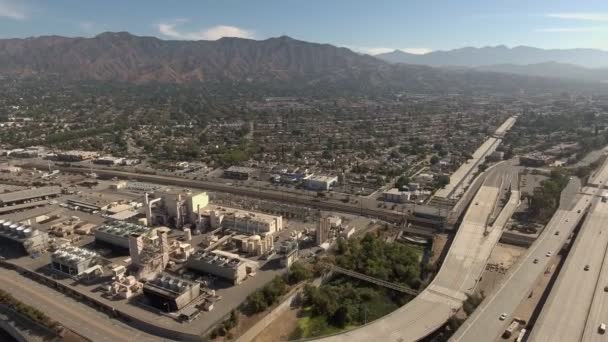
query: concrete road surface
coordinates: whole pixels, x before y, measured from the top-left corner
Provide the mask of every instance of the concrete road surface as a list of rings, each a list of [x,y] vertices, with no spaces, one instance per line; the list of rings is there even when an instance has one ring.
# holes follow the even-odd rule
[[[549,251],[552,255],[558,252],[566,241],[568,237],[584,214],[585,210],[589,207],[592,195],[586,194],[575,194],[580,186],[579,180],[574,177],[562,193],[560,207],[537,240],[515,266],[511,269],[497,289],[490,294],[452,337],[450,341],[493,341],[498,339],[512,319],[512,314],[520,303],[530,292],[536,280],[548,267],[550,258],[546,256]],[[499,316],[503,313],[507,314],[507,319],[503,321],[499,320]],[[595,189],[585,188],[583,192],[593,193]],[[538,260],[535,264],[534,260]]]
[[[606,336],[602,336],[597,331],[600,323],[606,322],[605,307],[607,294],[604,292],[605,280],[600,284],[600,278],[606,278],[606,273],[600,274],[605,267],[604,262],[608,248],[608,203],[601,202],[597,196],[593,201],[593,206],[577,237],[546,303],[543,307],[541,314],[533,328],[531,337],[533,341],[577,341],[606,340]]]
[[[124,342],[131,341],[162,341],[164,340],[129,327],[100,313],[94,309],[41,284],[22,276],[14,271],[0,268],[0,288],[8,292],[20,301],[36,308],[47,314],[50,318],[79,333],[92,341]]]
[[[501,235],[503,227],[498,225],[511,215],[519,203],[518,192],[514,191],[513,196],[504,209],[505,214],[500,214],[493,227],[485,227],[489,217],[494,211],[505,175],[512,169],[508,167],[498,167],[492,170],[485,183],[474,197],[442,266],[439,272],[431,284],[409,303],[390,314],[365,326],[340,334],[323,338],[322,341],[346,341],[350,342],[385,341],[398,341],[402,342],[417,341],[433,332],[440,327],[461,307],[466,295],[474,290],[491,252]]]

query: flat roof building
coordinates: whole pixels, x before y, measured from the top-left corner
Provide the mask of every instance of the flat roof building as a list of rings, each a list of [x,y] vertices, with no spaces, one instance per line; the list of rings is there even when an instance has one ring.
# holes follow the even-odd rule
[[[72,246],[68,246],[57,250],[51,254],[51,268],[55,270],[71,276],[79,276],[83,274],[92,267],[96,266],[98,263],[98,256],[95,252],[85,249]]]
[[[41,252],[47,249],[49,244],[49,237],[48,233],[39,230],[28,225],[0,219],[0,240],[4,244],[10,244],[15,245],[22,249],[25,253],[30,254]]]
[[[172,312],[180,310],[185,307],[200,295],[200,284],[197,282],[193,282],[164,273],[162,273],[155,278],[146,282],[143,287],[143,292],[149,304],[154,307],[167,312]]]
[[[328,191],[334,185],[338,182],[338,176],[332,176],[314,175],[304,180],[304,185],[308,190]]]
[[[226,207],[212,205],[206,213],[209,215],[211,228],[216,229],[222,227],[244,233],[249,234],[275,233],[283,230],[283,221],[282,216],[278,216]]]
[[[235,285],[239,284],[246,279],[247,275],[256,271],[258,264],[242,258],[235,254],[214,250],[216,251],[206,252],[200,251],[190,256],[187,263],[187,267],[192,270],[213,275],[229,281]]]
[[[224,169],[223,175],[225,178],[236,179],[245,180],[249,179],[255,170],[251,168],[245,167],[236,166],[232,166],[225,170]]]
[[[49,186],[43,187],[35,188],[0,194],[0,207],[12,206],[13,205],[23,204],[27,202],[36,201],[40,201],[45,200],[49,198],[57,196],[61,194],[61,188],[58,186]]]
[[[55,158],[60,161],[68,161],[66,162],[75,161],[81,161],[93,159],[99,156],[98,152],[85,151],[75,150],[71,150],[69,151],[57,152]]]
[[[99,242],[123,249],[129,249],[129,237],[134,234],[137,235],[142,235],[148,233],[152,228],[122,221],[111,221],[96,229],[95,234],[95,242],[99,244]]]
[[[382,193],[383,199],[384,201],[396,203],[404,203],[410,199],[411,193],[408,191],[401,191],[397,188],[393,188],[389,190]]]

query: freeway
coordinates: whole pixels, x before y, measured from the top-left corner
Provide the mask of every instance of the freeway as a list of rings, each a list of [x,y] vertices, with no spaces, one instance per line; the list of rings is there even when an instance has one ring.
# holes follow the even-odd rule
[[[427,336],[442,326],[461,306],[467,295],[473,292],[484,269],[491,252],[501,235],[504,225],[519,203],[519,192],[516,190],[511,192],[511,197],[496,220],[493,226],[487,226],[488,219],[494,211],[502,187],[507,185],[503,180],[508,179],[514,182],[517,177],[508,176],[513,171],[512,167],[498,167],[489,171],[488,177],[475,196],[469,209],[466,213],[440,270],[430,285],[411,301],[392,313],[369,324],[343,333],[320,339],[328,342],[390,341],[417,341]]]
[[[62,294],[55,290],[24,277],[14,271],[0,268],[0,288],[8,292],[18,300],[36,308],[42,311],[52,319],[62,324],[68,328],[79,333],[92,341],[126,342],[135,340],[140,341],[161,341],[161,339],[131,328],[115,320],[109,318],[105,315]]]
[[[546,256],[548,252],[557,253],[565,243],[569,236],[585,214],[597,189],[587,187],[579,194],[580,184],[577,178],[573,178],[561,195],[560,206],[537,240],[515,266],[509,272],[496,290],[491,293],[457,331],[452,337],[450,341],[490,341],[499,339],[510,320],[499,321],[499,316],[505,312],[510,318],[518,305],[530,292],[537,279],[547,268],[550,262],[550,258]],[[538,259],[537,263],[533,262]]]
[[[604,224],[608,218],[608,204],[601,202],[596,199],[574,243],[547,301],[544,305],[537,321],[533,328],[531,337],[536,341],[554,341],[558,339],[566,341],[581,341],[599,277],[608,244],[608,227]],[[583,270],[589,265],[589,271]],[[603,289],[599,291],[603,294]]]
[[[493,136],[488,138],[473,154],[471,159],[462,164],[450,177],[450,183],[443,188],[436,192],[435,197],[442,198],[451,198],[458,194],[461,189],[477,168],[484,160],[488,155],[495,151],[502,141],[500,138],[512,127],[516,120],[516,116],[508,118],[494,133]]]

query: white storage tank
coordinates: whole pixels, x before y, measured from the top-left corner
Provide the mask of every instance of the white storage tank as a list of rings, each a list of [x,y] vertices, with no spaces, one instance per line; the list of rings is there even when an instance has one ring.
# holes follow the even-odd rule
[[[184,228],[185,241],[191,241],[192,239],[192,233],[190,228]]]
[[[3,228],[6,232],[9,228],[11,224],[12,226],[12,222],[10,221],[5,221],[3,224]]]
[[[20,226],[16,228],[16,232],[19,237],[24,237],[24,232],[25,228],[24,226]]]
[[[10,233],[12,234],[16,234],[16,231],[19,225],[17,224],[11,224],[9,227]]]
[[[25,237],[32,237],[33,233],[32,235],[32,228],[29,227],[25,229],[24,230],[23,232]]]

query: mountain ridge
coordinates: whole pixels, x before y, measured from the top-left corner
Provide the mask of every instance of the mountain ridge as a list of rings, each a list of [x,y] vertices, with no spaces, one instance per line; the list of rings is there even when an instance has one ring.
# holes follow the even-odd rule
[[[38,78],[53,77],[61,81],[112,81],[142,84],[153,82],[181,84],[196,84],[257,87],[269,94],[297,93],[305,90],[310,93],[323,94],[337,93],[367,95],[384,92],[456,93],[477,92],[518,93],[522,91],[544,91],[558,88],[562,90],[581,85],[572,83],[563,84],[541,78],[472,70],[449,70],[420,65],[391,64],[369,55],[361,55],[343,47],[303,41],[284,36],[258,40],[238,38],[224,38],[214,41],[202,40],[196,41],[164,40],[154,37],[140,37],[127,32],[105,32],[91,38],[52,36],[46,36],[18,39],[0,39],[0,75],[16,78]]]
[[[551,62],[570,64],[590,68],[599,68],[608,67],[608,51],[588,48],[560,49],[544,49],[527,46],[518,46],[510,48],[504,45],[480,47],[466,47],[450,50],[439,50],[420,55],[413,54],[398,50],[374,56],[391,63],[398,63],[417,64],[440,67],[449,66],[457,66],[476,67],[501,64],[515,64],[524,65]]]

